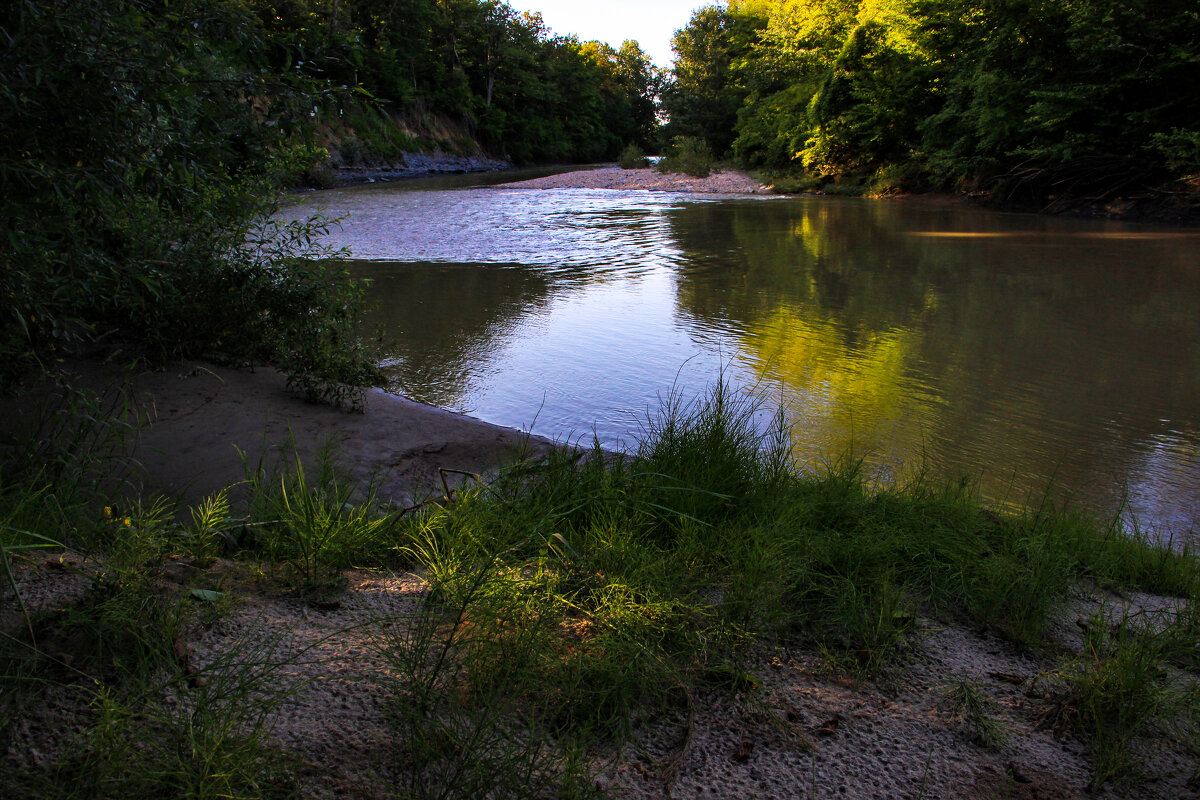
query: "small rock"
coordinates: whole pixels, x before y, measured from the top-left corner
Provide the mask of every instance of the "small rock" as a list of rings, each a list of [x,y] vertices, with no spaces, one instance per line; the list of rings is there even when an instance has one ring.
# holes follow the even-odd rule
[[[814,731],[817,735],[826,736],[831,736],[836,732],[840,724],[841,718],[841,714],[835,714],[834,716],[819,725]]]
[[[1007,769],[1012,779],[1018,783],[1025,784],[1031,783],[1032,779],[1018,766],[1011,762],[1007,765]]]

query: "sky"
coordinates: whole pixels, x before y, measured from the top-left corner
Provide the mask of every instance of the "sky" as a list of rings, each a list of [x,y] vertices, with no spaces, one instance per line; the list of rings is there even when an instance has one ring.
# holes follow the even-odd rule
[[[653,63],[661,67],[668,67],[673,57],[670,47],[670,40],[674,32],[686,25],[695,9],[715,3],[711,0],[507,0],[516,11],[540,11],[546,25],[556,34],[564,36],[574,34],[582,41],[595,40],[606,42],[617,49],[625,39],[635,39]]]

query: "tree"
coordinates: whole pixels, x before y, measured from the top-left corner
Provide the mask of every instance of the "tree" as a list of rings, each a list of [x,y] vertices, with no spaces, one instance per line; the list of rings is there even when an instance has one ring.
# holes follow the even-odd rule
[[[748,92],[736,79],[735,64],[750,53],[759,19],[739,16],[719,6],[707,6],[696,11],[686,27],[676,32],[672,40],[672,48],[676,55],[670,79],[664,87],[662,98],[663,109],[669,117],[668,136],[688,136],[703,139],[718,155],[727,152],[734,138],[738,111]]]
[[[657,126],[657,101],[661,88],[661,76],[635,40],[625,40],[615,55],[617,78],[628,101],[631,132],[624,143],[633,143],[644,148],[649,146]]]
[[[300,108],[311,108],[312,86],[292,72],[272,71],[266,66],[276,45],[245,5],[191,1],[167,5],[149,0],[24,0],[4,23],[6,47],[0,55],[0,208],[4,229],[0,234],[0,290],[7,300],[0,322],[0,361],[5,379],[34,364],[107,336],[156,359],[214,351],[276,359],[303,382],[316,372],[336,380],[358,381],[364,368],[352,340],[355,286],[295,257],[304,254],[303,227],[281,229],[269,223],[281,177],[305,159]],[[345,341],[302,365],[290,356],[314,353],[339,335]]]
[[[1042,203],[1052,194],[1101,200],[1200,170],[1200,129],[1195,120],[1200,101],[1200,6],[1184,0],[731,0],[727,8],[702,8],[676,37],[677,60],[664,99],[671,131],[701,136],[718,147],[731,140],[733,153],[745,164],[782,168],[802,166],[823,176],[916,175],[926,184],[994,189],[1004,197]]]

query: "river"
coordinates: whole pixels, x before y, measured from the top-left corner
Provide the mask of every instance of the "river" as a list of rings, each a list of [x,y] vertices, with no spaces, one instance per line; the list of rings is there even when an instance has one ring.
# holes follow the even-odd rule
[[[666,396],[692,399],[718,379],[786,414],[799,465],[814,470],[852,451],[881,480],[902,480],[925,468],[943,479],[976,481],[988,501],[1009,507],[1067,500],[1099,514],[1118,513],[1157,536],[1200,543],[1200,232],[895,201],[818,197],[713,196],[604,190],[518,190],[479,186],[497,177],[465,176],[449,180],[370,185],[312,193],[293,199],[284,213],[298,218],[314,211],[341,218],[327,242],[350,249],[353,273],[372,279],[370,328],[382,330],[387,343],[385,368],[393,389],[414,399],[550,437],[629,447]]]

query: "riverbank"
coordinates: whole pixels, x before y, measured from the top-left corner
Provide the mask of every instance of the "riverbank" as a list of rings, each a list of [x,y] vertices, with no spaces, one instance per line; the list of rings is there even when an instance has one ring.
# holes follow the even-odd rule
[[[559,189],[563,188],[633,190],[735,194],[769,194],[769,188],[743,172],[735,170],[715,171],[704,179],[680,173],[661,173],[652,168],[624,169],[617,167],[602,167],[596,169],[567,172],[547,177],[496,185],[497,189]]]
[[[533,456],[544,454],[551,442],[465,416],[420,404],[378,389],[366,390],[360,414],[302,401],[286,389],[286,377],[272,368],[236,369],[198,362],[177,363],[160,370],[125,370],[95,362],[77,361],[61,366],[61,378],[72,387],[92,393],[103,408],[118,409],[130,432],[122,441],[122,458],[137,466],[126,479],[127,490],[137,497],[163,496],[189,505],[245,479],[246,465],[276,465],[281,459],[298,458],[310,469],[323,449],[335,454],[354,483],[375,486],[380,499],[398,507],[410,506],[463,481],[464,474],[485,474],[522,449]],[[16,398],[0,401],[0,431],[12,439],[37,435],[37,428],[46,424],[47,386]]]
[[[1107,534],[1069,517],[1001,518],[967,498],[930,487],[873,494],[852,470],[807,478],[777,471],[738,424],[737,408],[719,403],[660,420],[633,463],[584,461],[536,443],[532,453],[551,462],[500,474],[491,487],[421,511],[371,510],[345,493],[351,483],[378,477],[370,503],[409,501],[421,486],[439,492],[443,468],[483,471],[511,453],[521,434],[376,393],[360,415],[307,404],[286,395],[281,376],[194,363],[131,377],[133,408],[146,415],[132,454],[144,467],[139,500],[115,497],[77,513],[72,550],[29,551],[14,573],[40,655],[19,650],[27,625],[4,588],[3,688],[16,714],[0,719],[6,796],[45,796],[69,782],[155,795],[167,779],[203,787],[200,796],[343,797],[431,796],[448,788],[457,796],[536,796],[540,791],[618,797],[1178,798],[1196,795],[1200,773],[1194,742],[1198,626],[1186,603],[1162,594],[1187,590],[1195,562]],[[292,446],[315,457],[323,441],[334,441],[348,482],[333,490],[311,460],[302,479],[280,455]],[[194,500],[224,481],[238,482],[239,510],[163,506],[145,494],[156,489]],[[109,367],[78,365],[74,384],[102,387]],[[265,455],[265,473],[243,471],[234,444]]]
[[[434,149],[428,152],[406,152],[399,161],[369,160],[369,163],[349,162],[342,158],[333,158],[308,170],[303,177],[305,185],[310,188],[323,189],[380,181],[407,180],[448,175],[495,172],[513,169],[512,162],[483,155],[459,155]]]

